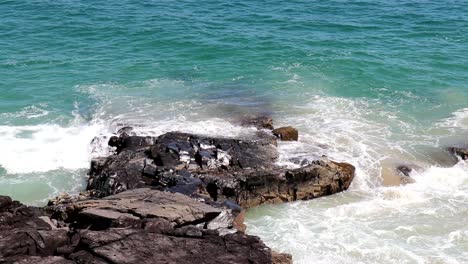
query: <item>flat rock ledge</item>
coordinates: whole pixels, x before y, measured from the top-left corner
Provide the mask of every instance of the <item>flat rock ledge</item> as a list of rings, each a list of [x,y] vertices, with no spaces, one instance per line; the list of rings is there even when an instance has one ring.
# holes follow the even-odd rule
[[[91,163],[87,191],[77,196],[62,195],[50,201],[48,206],[41,208],[25,206],[4,196],[0,196],[0,263],[40,263],[44,264],[75,263],[249,263],[292,263],[291,255],[274,252],[257,237],[245,234],[244,216],[245,209],[262,204],[306,200],[336,193],[347,189],[354,177],[355,169],[352,165],[324,159],[304,162],[302,167],[293,169],[277,166],[275,162],[278,157],[276,137],[271,133],[258,133],[258,137],[247,140],[203,137],[191,134],[172,132],[156,137],[145,137],[132,135],[131,128],[125,128],[109,140],[109,145],[115,148],[115,153],[108,157],[94,159]],[[272,129],[272,122],[266,120],[260,124]]]

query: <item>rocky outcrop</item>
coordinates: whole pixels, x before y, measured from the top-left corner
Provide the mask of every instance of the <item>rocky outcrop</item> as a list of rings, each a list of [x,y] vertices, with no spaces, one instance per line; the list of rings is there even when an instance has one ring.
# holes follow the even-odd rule
[[[283,141],[297,141],[298,139],[298,130],[290,126],[286,127],[282,127],[275,129],[272,131],[275,136]]]
[[[134,144],[121,143],[127,147],[119,150],[116,154],[105,159],[98,159],[93,161],[89,180],[88,189],[93,190],[98,197],[115,194],[123,191],[137,188],[150,187],[156,189],[182,193],[194,197],[200,197],[209,198],[215,202],[231,201],[245,208],[268,202],[280,202],[310,199],[339,192],[348,188],[354,176],[354,167],[350,164],[334,162],[326,159],[305,163],[306,166],[296,169],[288,169],[280,167],[275,164],[278,155],[275,145],[275,140],[269,137],[263,138],[256,138],[249,141],[233,139],[200,137],[195,135],[174,132],[165,134],[157,138],[131,137],[131,141],[124,136],[112,142],[134,142]]]
[[[222,235],[216,230],[205,228],[203,223],[220,215],[220,210],[182,195],[146,189],[135,189],[102,199],[74,201],[69,204],[67,199],[58,201],[47,208],[27,207],[7,197],[0,196],[0,263],[24,263],[59,264],[98,263],[102,264],[135,263],[291,263],[291,255],[273,253],[258,237],[250,236],[238,231]],[[61,210],[62,220],[51,219],[56,211]]]
[[[276,168],[268,170],[248,170],[236,171],[232,173],[218,172],[211,172],[198,175],[211,191],[210,194],[212,199],[219,200],[229,200],[234,201],[245,209],[265,203],[277,203],[311,199],[340,192],[348,188],[354,176],[355,168],[351,165],[344,163],[339,163],[327,160],[318,160],[304,167],[293,169]]]
[[[80,235],[82,238],[79,245],[81,249],[69,257],[77,263],[106,263],[127,264],[140,263],[144,264],[161,263],[273,263],[273,257],[271,251],[256,237],[249,236],[241,233],[232,234],[221,237],[214,233],[206,231],[200,233],[192,236],[169,236],[157,233],[126,229],[110,229],[105,232],[93,231],[81,231]]]
[[[145,188],[141,188],[120,193],[100,199],[92,199],[70,203],[65,203],[67,207],[58,209],[67,215],[62,219],[71,222],[76,222],[80,228],[103,229],[119,226],[124,228],[126,224],[142,226],[145,224],[147,219],[156,220],[167,223],[172,227],[201,223],[213,219],[219,215],[222,210],[198,201],[187,196],[177,193],[166,192]],[[55,211],[57,211],[56,206],[52,205]]]
[[[292,263],[291,255],[272,252],[258,237],[245,234],[243,220],[246,208],[262,204],[311,199],[347,190],[354,176],[354,168],[351,164],[334,162],[325,158],[310,162],[303,162],[300,168],[290,169],[276,165],[278,155],[275,138],[266,130],[249,140],[204,137],[190,134],[174,132],[155,137],[136,136],[130,127],[119,130],[119,135],[110,138],[109,145],[115,149],[115,154],[108,157],[95,159],[91,162],[87,191],[77,196],[62,195],[50,201],[46,208],[27,207],[6,197],[0,197],[0,263],[224,263]],[[268,129],[273,127],[271,120],[264,119],[248,124]]]
[[[95,190],[98,196],[106,196],[126,190],[150,186],[177,192],[188,193],[194,192],[202,181],[196,177],[192,177],[191,173],[211,171],[215,170],[226,171],[249,169],[264,169],[272,167],[278,155],[276,151],[274,138],[261,138],[247,142],[235,139],[209,138],[183,133],[168,133],[156,138],[151,138],[131,136],[122,136],[117,139],[111,138],[112,144],[118,145],[116,154],[106,158],[96,159],[92,161],[88,186],[88,190]]]

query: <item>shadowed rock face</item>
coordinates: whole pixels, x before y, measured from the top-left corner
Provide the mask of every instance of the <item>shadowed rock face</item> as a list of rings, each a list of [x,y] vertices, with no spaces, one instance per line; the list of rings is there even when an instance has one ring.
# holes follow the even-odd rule
[[[60,228],[60,224],[54,224],[50,219],[43,208],[27,207],[16,201],[12,201],[10,197],[0,196],[0,263],[13,263],[16,261],[23,261],[19,263],[25,263],[34,259],[24,260],[30,256],[52,256],[57,248],[69,243],[69,238],[67,234],[67,230]],[[28,263],[68,263],[59,258],[52,258],[35,262]]]
[[[292,263],[291,255],[272,252],[258,237],[244,234],[245,226],[243,220],[246,208],[261,204],[310,199],[346,190],[354,177],[354,167],[349,164],[336,162],[324,159],[305,163],[302,168],[289,169],[275,165],[278,155],[275,138],[269,132],[259,133],[257,138],[246,140],[204,137],[183,133],[169,133],[156,137],[141,137],[132,135],[131,128],[125,128],[118,137],[112,137],[108,143],[117,150],[113,156],[92,160],[89,174],[88,191],[77,196],[61,196],[51,201],[46,208],[27,207],[6,197],[0,196],[0,263],[224,263]],[[255,124],[268,125],[269,121],[265,120]]]

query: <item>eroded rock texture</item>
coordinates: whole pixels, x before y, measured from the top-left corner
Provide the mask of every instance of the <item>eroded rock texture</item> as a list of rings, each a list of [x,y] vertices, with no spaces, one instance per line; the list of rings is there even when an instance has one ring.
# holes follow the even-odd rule
[[[0,263],[15,263],[24,264],[28,263],[55,264],[90,263],[112,264],[123,263],[283,263],[287,259],[291,263],[291,255],[273,253],[259,238],[236,231],[222,235],[217,230],[206,228],[207,222],[226,212],[196,201],[184,195],[145,189],[135,189],[101,199],[82,200],[43,208],[28,207],[0,195]],[[57,211],[63,210],[60,215],[66,211],[64,221],[49,218]]]

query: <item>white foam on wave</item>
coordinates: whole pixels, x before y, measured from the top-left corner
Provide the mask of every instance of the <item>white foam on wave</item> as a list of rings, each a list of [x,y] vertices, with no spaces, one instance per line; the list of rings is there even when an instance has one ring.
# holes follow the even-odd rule
[[[430,167],[412,175],[417,183],[396,187],[380,187],[368,192],[355,190],[309,201],[278,206],[264,206],[250,210],[247,217],[248,233],[261,236],[267,244],[277,250],[293,254],[294,263],[466,263],[468,259],[467,244],[468,227],[463,220],[468,218],[468,164],[464,161],[451,168]]]
[[[388,118],[396,114],[386,110],[378,100],[352,99],[317,95],[312,97],[309,103],[297,106],[292,113],[278,119],[279,125],[293,125],[298,127],[301,132],[299,142],[280,144],[280,162],[286,163],[293,157],[303,157],[312,159],[325,155],[335,160],[349,162],[356,166],[357,176],[353,183],[353,187],[362,190],[377,187],[380,183],[381,161],[391,157],[397,157],[403,159],[415,159],[413,155],[403,145],[410,140],[401,136],[401,143],[394,140],[405,131],[417,129],[398,119]],[[411,139],[413,145],[425,142],[427,138]]]
[[[93,154],[91,143],[94,137],[104,132],[106,128],[101,124],[98,123],[94,124],[89,124],[64,127],[53,124],[49,124],[30,126],[0,126],[0,144],[2,147],[0,154],[0,165],[10,174],[39,172],[43,172],[60,169],[79,169],[88,167],[90,159]],[[97,148],[94,154],[97,155]]]
[[[276,206],[264,206],[250,210],[246,221],[248,234],[258,235],[270,246],[279,251],[293,254],[293,263],[468,263],[466,236],[468,228],[462,219],[468,219],[468,168],[466,162],[461,161],[453,167],[439,167],[430,163],[430,158],[421,161],[417,146],[436,146],[441,136],[457,136],[456,132],[446,128],[439,134],[427,132],[422,128],[401,118],[399,113],[388,110],[379,100],[341,98],[326,96],[314,96],[308,104],[296,106],[292,111],[278,118],[279,125],[297,125],[300,132],[299,142],[283,142],[279,144],[281,164],[292,165],[290,160],[296,157],[313,159],[324,154],[334,160],[349,162],[356,166],[356,176],[349,190],[343,193],[310,201]],[[411,174],[417,183],[384,188],[380,177],[383,161],[389,159],[418,164],[421,168]],[[451,124],[461,125],[465,117],[465,111],[457,111]]]
[[[157,136],[168,132],[175,131],[215,137],[247,138],[253,135],[258,130],[251,128],[244,128],[233,124],[222,119],[214,118],[202,121],[176,121],[172,120],[162,121],[156,121],[143,127],[138,127],[135,129],[138,134],[143,135],[152,135]]]
[[[452,116],[438,123],[437,125],[441,127],[453,128],[468,129],[468,108],[464,108],[456,111],[452,113]]]
[[[76,91],[84,93],[96,100],[96,109],[89,122],[78,113],[79,104],[75,102],[75,109],[71,114],[75,118],[66,126],[55,124],[47,124],[23,126],[0,126],[0,142],[2,149],[0,156],[0,165],[10,174],[44,172],[61,169],[74,170],[88,168],[91,157],[108,155],[107,138],[114,132],[123,126],[132,126],[137,134],[142,135],[158,136],[166,132],[177,131],[210,136],[239,137],[247,137],[254,134],[256,130],[252,128],[243,128],[220,118],[216,118],[200,115],[201,104],[195,100],[189,99],[185,100],[167,101],[158,99],[157,93],[151,98],[151,93],[156,93],[165,86],[183,86],[185,82],[177,81],[171,82],[167,80],[150,80],[136,90],[125,86],[112,84],[103,84],[77,87]],[[15,118],[26,117],[34,118],[47,114],[32,106],[15,113]],[[95,137],[99,138],[93,141]]]

